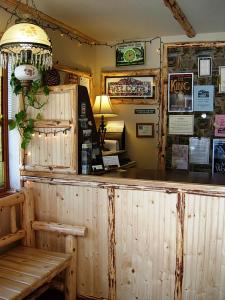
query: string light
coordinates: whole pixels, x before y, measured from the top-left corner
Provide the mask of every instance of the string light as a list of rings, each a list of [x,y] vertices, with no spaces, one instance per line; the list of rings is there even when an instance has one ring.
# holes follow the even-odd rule
[[[56,137],[57,135],[57,134],[61,133],[65,136],[68,136],[68,131],[72,130],[71,129],[71,127],[69,127],[67,128],[61,129],[47,132],[42,130],[37,130],[35,129],[33,134],[32,135],[32,136],[36,135],[34,134],[37,133],[39,138],[43,136],[44,134],[45,138],[48,138],[49,136]]]
[[[58,25],[47,23],[46,21],[42,20],[42,21],[35,19],[35,21],[38,25],[44,29],[49,29],[53,31],[57,31],[59,32],[61,37],[66,37],[70,39],[71,40],[75,40],[77,41],[79,46],[83,44],[85,44],[91,46],[104,46],[108,47],[113,48],[124,43],[137,43],[141,42],[147,44],[147,43],[151,44],[153,40],[160,39],[161,41],[161,38],[157,36],[149,40],[124,40],[121,42],[109,43],[111,42],[98,42],[90,41],[74,33],[69,32],[65,29]],[[21,19],[21,17],[18,13],[17,10],[13,10],[2,5],[0,5],[0,9],[1,9],[5,11],[9,14],[11,15],[10,21],[12,17],[16,17],[17,19]],[[39,11],[36,8],[37,12]],[[32,21],[32,16],[31,19]]]

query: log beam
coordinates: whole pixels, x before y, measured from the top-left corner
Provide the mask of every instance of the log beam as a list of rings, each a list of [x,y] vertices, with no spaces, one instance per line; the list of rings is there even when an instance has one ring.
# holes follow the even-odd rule
[[[69,26],[62,22],[52,17],[48,16],[48,15],[29,6],[17,0],[0,0],[0,3],[6,7],[13,9],[15,9],[16,8],[19,12],[31,15],[32,17],[39,18],[43,21],[50,24],[61,27],[64,31],[74,35],[78,36],[88,42],[93,43],[94,43],[98,42],[94,39],[86,35],[74,28],[70,26]]]
[[[195,36],[197,34],[188,20],[184,13],[180,7],[177,3],[176,0],[163,0],[165,5],[169,8],[172,13],[174,17],[184,30],[187,36],[191,38]]]

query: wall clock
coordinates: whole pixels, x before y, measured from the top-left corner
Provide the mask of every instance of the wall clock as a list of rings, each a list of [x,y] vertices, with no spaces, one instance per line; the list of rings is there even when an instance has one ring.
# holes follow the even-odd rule
[[[135,65],[137,65],[144,64],[145,52],[145,43],[143,42],[138,42],[136,43],[120,44],[116,46],[116,66]]]

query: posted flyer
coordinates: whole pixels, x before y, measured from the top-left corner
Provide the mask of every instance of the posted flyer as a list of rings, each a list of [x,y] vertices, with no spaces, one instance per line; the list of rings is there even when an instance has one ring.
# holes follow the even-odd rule
[[[210,144],[210,140],[211,139],[202,137],[202,138],[195,137],[191,137],[190,139],[189,137],[189,160],[190,164],[209,164],[209,156]]]
[[[193,135],[194,129],[194,115],[169,115],[169,134],[180,135]]]
[[[171,112],[192,112],[193,110],[193,73],[171,73],[170,75],[169,73],[168,84],[168,111]]]
[[[225,137],[225,115],[215,115],[215,125],[214,123],[215,129],[215,136],[220,137]]]
[[[188,168],[188,145],[173,144],[172,147],[172,168],[176,169],[180,169],[187,170]]]
[[[212,173],[215,174],[225,174],[225,139],[213,139],[213,150],[212,169]]]
[[[197,85],[195,86],[194,87],[194,111],[199,111],[206,112],[213,111],[214,95],[214,86],[212,85]]]

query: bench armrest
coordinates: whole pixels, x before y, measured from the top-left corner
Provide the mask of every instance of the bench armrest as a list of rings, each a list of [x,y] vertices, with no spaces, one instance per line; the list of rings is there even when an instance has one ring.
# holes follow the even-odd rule
[[[32,224],[32,229],[35,230],[46,231],[58,233],[65,235],[81,236],[85,236],[87,232],[87,228],[84,226],[76,226],[63,224],[51,222],[37,221],[33,221]]]

